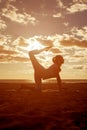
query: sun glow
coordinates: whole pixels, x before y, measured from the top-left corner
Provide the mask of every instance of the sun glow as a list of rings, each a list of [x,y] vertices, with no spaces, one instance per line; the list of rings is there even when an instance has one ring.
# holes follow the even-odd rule
[[[28,51],[32,50],[39,49],[43,48],[44,46],[40,44],[37,40],[31,40],[30,42],[32,43],[27,47]]]
[[[44,48],[45,46],[40,43],[40,42],[35,39],[29,39],[28,43],[30,43],[27,48],[28,52],[29,51],[33,50],[38,49],[38,50]],[[49,62],[49,58],[52,54],[52,52],[46,51],[44,51],[42,55],[43,58],[45,56],[44,60],[46,60],[43,62],[46,62],[46,61]],[[48,63],[46,63],[46,64],[47,64]]]

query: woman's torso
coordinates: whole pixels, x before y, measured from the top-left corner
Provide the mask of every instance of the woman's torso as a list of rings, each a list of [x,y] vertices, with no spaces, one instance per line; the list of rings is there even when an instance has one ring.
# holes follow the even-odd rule
[[[42,78],[45,79],[57,77],[58,73],[61,71],[60,67],[59,67],[55,64],[54,64],[49,67],[50,68],[45,69],[44,73],[42,74]]]

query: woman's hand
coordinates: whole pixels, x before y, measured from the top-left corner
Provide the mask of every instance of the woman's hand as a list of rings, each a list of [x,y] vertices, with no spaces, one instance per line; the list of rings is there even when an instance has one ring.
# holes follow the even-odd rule
[[[29,53],[29,55],[33,55],[36,54],[34,55],[41,53],[43,51],[47,51],[53,46],[49,46],[42,49],[38,50],[31,50]]]

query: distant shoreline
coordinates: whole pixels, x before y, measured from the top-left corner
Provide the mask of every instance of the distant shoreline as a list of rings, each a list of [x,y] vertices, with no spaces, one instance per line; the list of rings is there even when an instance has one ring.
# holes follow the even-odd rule
[[[34,83],[34,81],[33,80],[23,79],[0,79],[0,83],[23,83],[25,84],[30,83]],[[62,82],[65,83],[87,83],[87,79],[62,79]],[[42,82],[44,83],[56,83],[56,80],[46,80],[44,81]]]

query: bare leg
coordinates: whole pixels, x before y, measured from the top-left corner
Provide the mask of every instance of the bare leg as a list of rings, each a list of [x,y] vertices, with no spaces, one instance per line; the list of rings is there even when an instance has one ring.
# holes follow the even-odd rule
[[[35,54],[30,53],[29,56],[33,66],[34,70],[39,72],[44,70],[44,68],[38,61],[34,55]]]
[[[36,88],[37,91],[41,91],[41,76],[37,73],[39,72],[35,72],[34,77]]]
[[[59,74],[58,73],[57,80],[57,84],[59,88],[60,92],[61,91],[62,85],[61,79]]]
[[[41,91],[41,78],[43,74],[45,69],[37,60],[35,56],[31,53],[30,54],[29,53],[30,59],[32,63],[34,70],[34,81],[35,79],[36,90]]]

